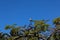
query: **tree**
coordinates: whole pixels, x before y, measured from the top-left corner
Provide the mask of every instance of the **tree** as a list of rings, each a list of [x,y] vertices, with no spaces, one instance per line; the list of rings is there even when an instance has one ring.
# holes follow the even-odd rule
[[[11,29],[10,33],[12,37],[13,36],[17,36],[19,31],[20,31],[20,27],[14,27],[17,25],[14,24],[12,25],[7,25],[5,28],[6,30]]]
[[[55,28],[53,33],[52,33],[48,39],[49,40],[60,40],[60,17],[57,18],[53,20],[53,24],[55,24],[55,27],[57,28]]]
[[[49,28],[50,24],[47,23],[48,20],[34,20],[30,19],[30,25],[29,23],[28,27],[26,26],[22,27],[20,26],[15,25],[17,24],[10,25],[6,25],[5,30],[8,30],[9,28],[10,32],[9,34],[5,33],[0,33],[0,40],[60,40],[60,17],[57,17],[59,18],[55,18],[53,21],[53,25],[54,24],[56,28]],[[47,31],[49,31],[52,30],[50,35],[48,36],[50,37],[46,37],[45,34],[42,34],[43,31],[45,33]],[[32,24],[33,23],[35,24]],[[48,34],[46,34],[46,35],[47,35]]]

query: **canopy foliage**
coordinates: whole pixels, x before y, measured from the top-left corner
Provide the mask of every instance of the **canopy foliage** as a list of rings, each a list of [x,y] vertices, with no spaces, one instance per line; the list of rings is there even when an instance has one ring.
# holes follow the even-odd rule
[[[60,17],[57,17],[59,18],[55,18],[53,21],[53,25],[54,23],[55,25],[57,27],[52,29],[54,30],[52,33],[51,29],[53,28],[47,29],[50,27],[50,24],[46,23],[49,21],[45,20],[32,20],[31,18],[30,22],[30,26],[29,24],[27,29],[26,26],[22,27],[18,26],[15,24],[11,25],[7,25],[5,26],[5,30],[8,30],[9,28],[10,32],[9,34],[0,32],[0,40],[60,40]],[[45,36],[48,34],[45,35],[41,33],[44,32],[45,32],[48,31],[50,32],[51,30],[51,34],[49,36]],[[32,24],[33,23],[35,24]]]

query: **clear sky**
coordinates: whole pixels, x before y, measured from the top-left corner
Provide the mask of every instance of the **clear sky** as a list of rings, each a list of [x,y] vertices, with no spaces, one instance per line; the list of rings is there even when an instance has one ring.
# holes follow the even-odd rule
[[[0,31],[4,32],[8,32],[4,30],[5,25],[10,24],[14,24],[15,23],[19,25],[22,25],[30,23],[29,22],[29,18],[32,17],[32,18],[37,20],[42,19],[48,19],[52,20],[52,19],[60,16],[60,0],[0,0]]]

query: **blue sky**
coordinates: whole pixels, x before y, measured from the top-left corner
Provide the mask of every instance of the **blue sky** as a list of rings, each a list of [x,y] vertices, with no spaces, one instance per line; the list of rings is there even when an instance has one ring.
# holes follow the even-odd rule
[[[0,31],[4,32],[8,32],[4,30],[5,25],[10,24],[14,24],[15,23],[19,25],[22,25],[30,23],[29,22],[29,18],[32,17],[32,19],[40,20],[41,19],[50,19],[50,23],[51,21],[52,22],[52,18],[53,19],[60,16],[60,0],[0,0]],[[51,23],[51,24],[52,24],[52,23]]]

